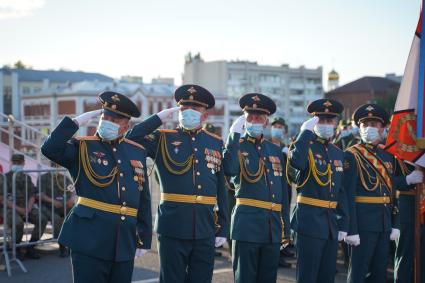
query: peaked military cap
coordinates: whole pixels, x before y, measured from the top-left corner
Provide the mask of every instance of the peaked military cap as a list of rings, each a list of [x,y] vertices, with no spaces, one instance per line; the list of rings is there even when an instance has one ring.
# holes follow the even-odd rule
[[[213,95],[206,89],[198,85],[189,84],[187,85],[183,85],[175,90],[174,97],[178,105],[196,105],[205,107],[209,109],[215,106],[215,100]]]
[[[128,118],[135,117],[139,117],[141,113],[133,101],[132,101],[126,96],[117,92],[110,91],[106,91],[99,94],[99,99],[102,105],[105,114],[110,115],[116,117],[123,117]]]
[[[385,109],[380,106],[376,104],[365,104],[357,108],[353,114],[353,119],[358,127],[364,120],[371,119],[378,120],[382,122],[384,126],[388,124],[389,120],[389,115],[385,110]]]
[[[276,105],[274,101],[270,98],[267,96],[260,93],[250,93],[243,95],[239,100],[239,104],[242,109],[243,110],[249,112],[255,112],[263,114],[271,115],[275,113],[276,109]]]
[[[319,99],[310,103],[307,108],[307,111],[314,116],[329,118],[333,118],[339,116],[342,112],[344,108],[340,102],[330,99]]]
[[[11,161],[14,162],[21,162],[25,160],[25,158],[23,154],[13,154],[11,158]]]
[[[272,120],[271,125],[278,124],[280,124],[284,126],[286,125],[285,120],[281,117],[274,117]]]

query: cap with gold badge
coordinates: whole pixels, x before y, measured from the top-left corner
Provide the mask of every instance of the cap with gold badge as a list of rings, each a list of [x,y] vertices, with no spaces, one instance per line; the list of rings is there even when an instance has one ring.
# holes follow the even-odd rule
[[[307,106],[307,110],[311,115],[319,117],[329,118],[333,118],[339,116],[342,112],[344,108],[342,104],[337,101],[329,99],[319,99],[312,102]]]
[[[109,91],[105,91],[99,94],[99,99],[101,103],[105,114],[116,117],[123,118],[139,117],[141,113],[140,112],[135,103],[126,96],[117,92]]]
[[[212,108],[215,104],[215,100],[213,95],[206,89],[198,85],[190,84],[192,85],[183,85],[176,89],[174,95],[175,100],[178,105],[189,105],[202,106],[208,109]]]

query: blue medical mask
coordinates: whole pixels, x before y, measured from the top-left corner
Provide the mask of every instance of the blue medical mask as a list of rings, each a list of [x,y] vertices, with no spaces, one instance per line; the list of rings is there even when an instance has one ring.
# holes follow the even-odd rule
[[[354,135],[359,135],[359,127],[355,126],[353,126],[351,130],[351,133]]]
[[[334,131],[335,129],[334,125],[326,124],[316,124],[314,127],[314,131],[316,134],[318,136],[323,139],[329,139],[334,135]]]
[[[257,137],[262,135],[264,131],[264,127],[263,124],[259,123],[252,123],[246,122],[245,129],[246,127],[246,132],[247,132],[249,136],[253,137]]]
[[[341,139],[342,138],[346,137],[350,135],[350,131],[348,130],[342,130],[340,134]]]
[[[196,129],[196,128],[200,127],[201,123],[201,119],[202,113],[198,111],[191,109],[187,109],[179,112],[179,116],[178,117],[180,125],[185,129],[190,130]]]
[[[23,170],[23,167],[25,166],[21,165],[11,165],[10,171],[11,170],[13,172],[17,172],[19,170]]]
[[[378,128],[374,127],[365,127],[360,130],[360,135],[363,142],[371,144],[379,140],[380,142],[381,138]]]
[[[274,138],[283,139],[283,137],[284,133],[282,128],[278,128],[272,127],[271,130],[271,137]]]
[[[119,131],[120,125],[117,124],[106,120],[102,119],[99,121],[99,125],[97,131],[100,137],[104,140],[111,141],[117,139],[119,136]]]

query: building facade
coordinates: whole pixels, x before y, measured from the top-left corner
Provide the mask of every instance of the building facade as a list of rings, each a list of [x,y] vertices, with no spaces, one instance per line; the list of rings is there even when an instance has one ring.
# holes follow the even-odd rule
[[[288,65],[274,66],[264,65],[260,65],[256,62],[244,61],[215,61],[207,62],[203,60],[199,54],[193,56],[189,54],[186,57],[183,78],[182,76],[183,83],[194,83],[204,86],[210,90],[218,100],[223,99],[228,101],[225,107],[228,111],[228,117],[225,117],[225,127],[226,133],[234,119],[242,113],[238,104],[238,98],[245,93],[254,92],[261,92],[273,98],[277,105],[277,110],[276,115],[282,116],[288,125],[290,134],[293,135],[298,131],[300,126],[308,117],[306,110],[306,106],[312,101],[323,97],[322,76],[322,66],[315,69],[309,69],[304,67],[292,68]]]

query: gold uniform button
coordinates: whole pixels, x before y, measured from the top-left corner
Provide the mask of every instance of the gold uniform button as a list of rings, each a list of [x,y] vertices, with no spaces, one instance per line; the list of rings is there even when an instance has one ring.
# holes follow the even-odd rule
[[[267,169],[268,174],[270,171],[270,169]]]
[[[139,178],[137,177],[139,176],[135,176],[133,177],[134,181],[136,181],[137,182]]]
[[[126,202],[123,202],[123,206],[126,206]]]
[[[195,141],[195,137],[192,137],[192,141]]]
[[[196,159],[195,162],[196,163],[200,162]]]
[[[196,148],[194,148],[194,151],[198,151],[198,149]]]
[[[274,182],[270,181],[270,185],[273,185],[273,183]]]
[[[123,206],[120,208],[120,214],[125,215],[127,211],[127,207]]]
[[[332,182],[332,186],[336,185],[334,184],[336,183]]]
[[[124,221],[125,220],[125,216],[121,216],[121,220]]]
[[[200,172],[198,172],[195,174],[199,176],[200,174]]]
[[[266,157],[263,157],[263,160],[266,160]]]
[[[117,162],[120,164],[121,162],[121,160],[119,158]]]
[[[261,150],[261,146],[258,146],[258,150]]]
[[[200,189],[203,187],[200,185],[198,185],[197,188]]]
[[[116,152],[116,148],[113,148],[113,151]]]
[[[120,173],[120,177],[123,177],[123,173]]]
[[[275,198],[275,195],[273,193],[272,198]]]
[[[123,185],[122,190],[123,191],[125,191],[125,187]]]

